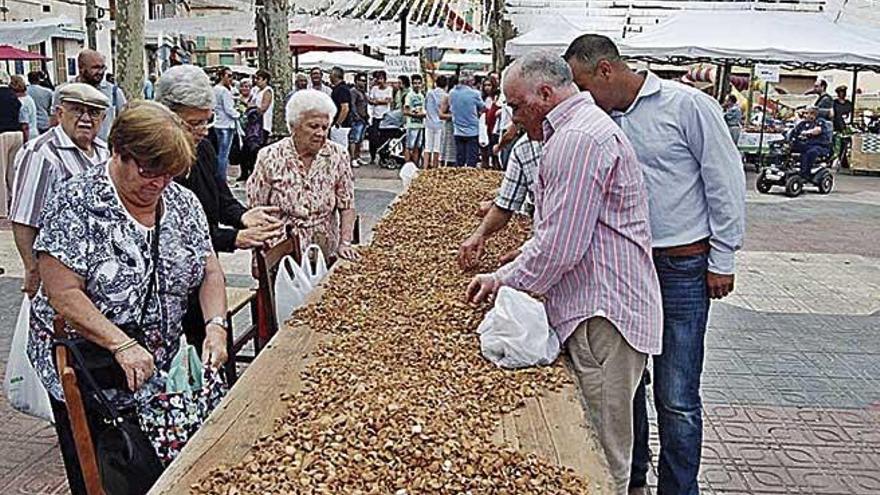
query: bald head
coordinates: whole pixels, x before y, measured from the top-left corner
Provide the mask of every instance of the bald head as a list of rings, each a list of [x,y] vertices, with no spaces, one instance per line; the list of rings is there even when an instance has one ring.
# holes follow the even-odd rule
[[[100,53],[94,50],[88,49],[84,49],[78,54],[77,61],[79,72],[79,78],[82,82],[94,85],[100,84],[104,78],[106,68],[105,57]]]

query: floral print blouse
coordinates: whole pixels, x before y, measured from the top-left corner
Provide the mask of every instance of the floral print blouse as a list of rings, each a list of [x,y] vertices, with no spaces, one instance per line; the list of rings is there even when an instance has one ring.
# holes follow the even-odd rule
[[[247,183],[246,190],[249,206],[276,206],[281,208],[282,219],[298,237],[303,248],[312,243],[318,244],[327,256],[335,255],[340,239],[338,210],[354,209],[354,182],[348,153],[344,147],[328,140],[314,159],[310,167],[306,167],[295,149],[292,138],[286,138],[279,142],[264,148],[259,152],[253,173]]]
[[[124,331],[138,326],[150,276],[153,272],[151,241],[156,229],[143,226],[128,213],[121,201],[104,164],[93,168],[67,181],[53,194],[42,213],[41,228],[33,249],[41,255],[50,255],[84,279],[86,295],[101,313]],[[167,371],[178,348],[189,294],[203,283],[208,256],[213,254],[206,217],[200,204],[192,192],[172,182],[162,194],[164,210],[160,220],[159,257],[155,288],[150,292],[141,335],[134,335],[153,356],[158,370]],[[58,400],[63,400],[63,393],[52,357],[53,319],[56,314],[41,287],[32,302],[28,354],[31,362],[49,392]],[[119,405],[133,403],[132,394],[126,390],[108,391],[112,401]]]

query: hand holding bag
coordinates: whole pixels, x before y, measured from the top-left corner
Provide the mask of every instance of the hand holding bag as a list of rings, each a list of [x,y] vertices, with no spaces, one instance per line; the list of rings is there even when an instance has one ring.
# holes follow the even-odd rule
[[[203,366],[194,347],[186,343],[186,337],[182,335],[179,349],[168,372],[160,372],[159,381],[164,383],[158,393],[145,386],[137,394],[140,426],[150,440],[161,462],[167,465],[177,456],[189,440],[198,430],[226,393],[227,387],[220,370]]]

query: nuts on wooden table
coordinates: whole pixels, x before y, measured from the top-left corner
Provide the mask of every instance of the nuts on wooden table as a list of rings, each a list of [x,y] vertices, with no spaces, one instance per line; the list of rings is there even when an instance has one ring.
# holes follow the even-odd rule
[[[462,273],[456,262],[457,248],[481,221],[474,215],[478,201],[490,198],[500,183],[500,173],[468,169],[438,169],[422,172],[375,228],[372,244],[361,250],[362,261],[337,268],[327,280],[321,299],[297,312],[288,324],[305,324],[327,337],[313,354],[302,376],[303,390],[285,400],[290,410],[276,422],[275,433],[257,441],[249,456],[239,465],[218,468],[191,487],[194,493],[210,495],[318,493],[335,494],[368,494],[475,493],[519,494],[589,493],[587,479],[537,456],[494,444],[491,439],[502,416],[541,392],[559,388],[569,380],[561,365],[516,371],[500,370],[481,357],[476,329],[489,306],[472,307],[463,301],[464,288],[474,273]],[[528,237],[529,221],[518,218],[488,242],[478,272],[494,271],[498,256],[519,246]],[[293,377],[267,376],[268,380],[285,380]]]

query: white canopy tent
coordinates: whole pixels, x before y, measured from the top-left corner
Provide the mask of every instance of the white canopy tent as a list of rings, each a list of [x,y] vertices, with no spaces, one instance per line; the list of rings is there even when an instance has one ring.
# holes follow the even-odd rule
[[[564,18],[558,18],[558,22],[547,22],[533,30],[508,41],[505,46],[505,55],[516,58],[532,51],[547,50],[563,53],[569,44],[576,38],[586,31],[571,24]]]
[[[662,63],[705,61],[724,61],[743,65],[755,62],[764,62],[811,69],[838,68],[880,68],[880,28],[835,23],[830,17],[822,14],[743,11],[739,12],[683,12],[670,18],[646,33],[624,39],[620,46],[621,53],[627,57]]]
[[[65,17],[57,17],[37,21],[15,22],[0,22],[0,44],[5,44],[22,47],[43,42],[55,37],[78,40],[83,41],[86,33],[73,27],[73,21]]]
[[[479,65],[488,66],[492,64],[492,56],[488,54],[476,53],[462,53],[448,52],[443,55],[441,62],[443,64],[458,65]]]
[[[350,51],[328,52],[322,52],[314,51],[303,54],[299,56],[299,62],[300,68],[311,68],[316,66],[326,70],[330,69],[337,66],[347,71],[367,71],[380,70],[384,68],[384,62],[363,55],[359,53]]]

